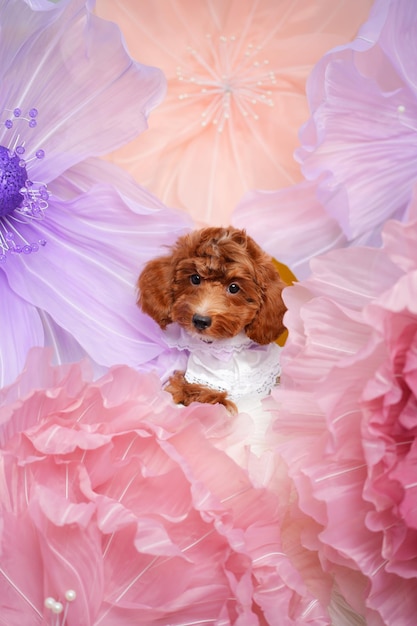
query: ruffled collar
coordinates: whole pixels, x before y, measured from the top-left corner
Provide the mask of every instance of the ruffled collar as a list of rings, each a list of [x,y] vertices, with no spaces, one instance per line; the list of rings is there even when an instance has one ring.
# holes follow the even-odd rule
[[[168,326],[164,334],[165,340],[169,347],[194,354],[203,351],[207,354],[217,357],[218,359],[226,361],[230,359],[231,355],[253,348],[259,348],[259,345],[252,341],[243,331],[237,335],[231,338],[215,339],[208,338],[201,335],[193,335],[189,333],[176,323],[173,323]]]

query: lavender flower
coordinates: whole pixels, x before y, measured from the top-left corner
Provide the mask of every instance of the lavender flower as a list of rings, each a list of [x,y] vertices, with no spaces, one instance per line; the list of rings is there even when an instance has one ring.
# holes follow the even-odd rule
[[[381,230],[387,219],[394,218],[406,222],[414,185],[417,179],[417,72],[415,64],[417,33],[417,15],[413,0],[376,0],[368,20],[360,30],[355,40],[347,45],[336,48],[326,54],[316,66],[309,78],[307,88],[311,117],[300,133],[301,146],[296,152],[296,158],[300,161],[305,180],[298,185],[267,194],[263,192],[249,193],[235,212],[234,223],[238,226],[248,226],[248,230],[270,252],[289,264],[300,278],[309,273],[308,262],[310,258],[334,247],[365,244],[376,245],[381,244]],[[257,209],[257,220],[248,220]]]
[[[142,317],[135,306],[134,281],[141,264],[162,245],[171,241],[186,222],[134,184],[125,174],[93,158],[119,147],[146,129],[149,111],[158,104],[165,92],[165,80],[159,70],[134,63],[126,51],[118,27],[91,14],[85,0],[58,3],[17,1],[1,3],[0,74],[0,305],[0,385],[13,380],[23,365],[30,346],[52,343],[68,358],[87,351],[94,360],[104,365],[123,361],[136,365],[159,354],[150,330],[137,331]]]

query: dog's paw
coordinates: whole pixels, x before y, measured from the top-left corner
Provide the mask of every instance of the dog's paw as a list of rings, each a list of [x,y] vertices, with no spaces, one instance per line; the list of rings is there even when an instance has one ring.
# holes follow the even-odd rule
[[[233,416],[237,415],[239,411],[235,403],[230,400],[226,398],[224,401],[220,401],[220,403],[224,405],[228,412]]]
[[[222,404],[232,416],[238,413],[237,406],[227,396],[226,392],[220,391],[194,383],[190,383],[185,379],[184,372],[176,371],[170,378],[165,388],[172,396],[175,403],[187,406],[194,402],[213,404]]]
[[[185,404],[186,397],[184,388],[187,383],[184,377],[184,372],[176,371],[170,378],[164,389],[171,394],[173,399],[176,404]]]

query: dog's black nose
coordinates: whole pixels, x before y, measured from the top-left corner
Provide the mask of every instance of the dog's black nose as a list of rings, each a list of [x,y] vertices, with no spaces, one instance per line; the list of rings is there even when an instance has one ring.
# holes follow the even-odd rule
[[[194,314],[192,320],[194,326],[199,330],[204,330],[211,326],[212,321],[211,317]]]

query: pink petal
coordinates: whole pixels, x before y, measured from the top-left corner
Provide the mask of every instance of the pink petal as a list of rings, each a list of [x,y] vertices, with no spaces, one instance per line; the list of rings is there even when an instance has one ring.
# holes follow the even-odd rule
[[[50,366],[43,360],[44,374],[36,377],[37,391],[19,396],[19,389],[28,390],[33,369],[41,362],[31,359],[14,389],[9,389],[10,421],[16,420],[12,434],[1,451],[0,493],[2,506],[36,530],[19,566],[31,569],[32,556],[37,565],[35,585],[40,592],[29,594],[33,622],[38,614],[49,615],[42,605],[46,595],[61,598],[66,589],[75,589],[78,598],[68,606],[68,624],[138,624],[219,621],[255,625],[264,613],[273,625],[277,616],[289,625],[306,616],[315,616],[324,624],[326,612],[307,587],[285,550],[280,531],[280,516],[284,508],[274,488],[253,485],[247,467],[240,467],[226,452],[229,441],[236,447],[239,434],[246,436],[246,428],[239,429],[239,415],[232,422],[222,406],[202,405],[179,408],[172,403],[154,376],[141,374],[122,365],[96,380],[77,363],[69,366]],[[17,580],[18,592],[12,584],[16,576],[13,566],[5,559],[0,598],[15,596],[14,607],[34,581],[29,576]],[[0,534],[0,551],[10,554],[2,543]],[[32,419],[22,419],[32,411]]]
[[[303,521],[302,545],[318,555],[325,571],[333,576],[343,597],[370,623],[392,624],[413,621],[412,602],[398,602],[399,597],[415,595],[416,541],[415,495],[416,403],[414,378],[417,330],[417,313],[415,305],[415,240],[417,225],[415,221],[408,224],[388,224],[383,234],[384,247],[377,249],[360,247],[333,251],[311,263],[312,277],[286,290],[284,295],[289,311],[285,317],[290,336],[282,352],[283,370],[281,385],[269,399],[269,409],[276,414],[276,434],[281,437],[279,451],[285,460],[297,493],[297,499],[290,514],[289,523]]]
[[[69,589],[76,591],[76,599],[69,607],[70,618],[72,623],[94,624],[98,608],[102,601],[103,585],[103,573],[97,557],[101,552],[101,536],[94,525],[90,523],[91,515],[94,510],[92,505],[72,504],[45,490],[39,490],[37,498],[32,501],[30,510],[33,522],[38,532],[42,557],[46,575],[45,588],[47,596],[51,596],[65,603],[64,594]],[[58,520],[50,520],[48,514],[59,515]]]
[[[29,624],[41,626],[42,622],[43,604],[46,596],[38,574],[42,569],[42,557],[36,531],[30,520],[28,514],[19,516],[9,511],[5,511],[2,506],[0,537],[2,545],[0,569],[0,592],[2,612],[1,619],[6,623],[13,625],[23,621]],[[27,566],[27,554],[31,554],[31,567]]]

